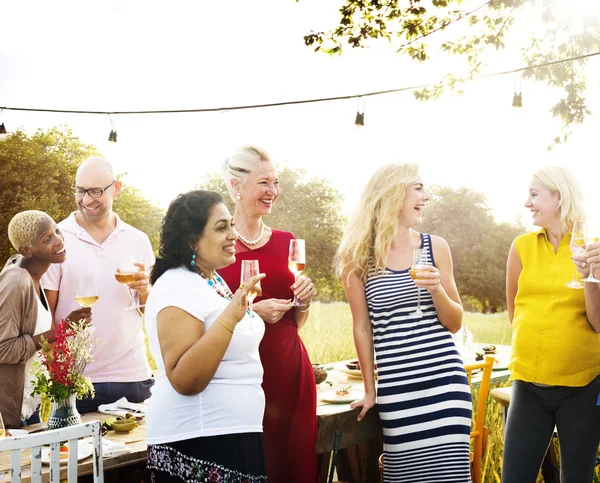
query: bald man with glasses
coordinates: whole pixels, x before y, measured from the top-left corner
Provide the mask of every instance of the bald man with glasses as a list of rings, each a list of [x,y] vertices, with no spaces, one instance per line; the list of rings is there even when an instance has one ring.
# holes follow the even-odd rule
[[[153,251],[147,235],[122,221],[113,210],[113,202],[122,190],[122,183],[115,179],[113,167],[106,159],[94,156],[84,161],[78,169],[73,189],[78,210],[58,224],[64,234],[68,263],[58,264],[47,271],[42,280],[55,321],[63,319],[78,306],[74,295],[80,276],[95,277],[99,288],[99,300],[92,308],[92,321],[98,341],[94,351],[94,360],[86,368],[84,374],[92,379],[96,397],[77,401],[78,410],[82,413],[97,411],[99,405],[112,403],[124,396],[131,402],[142,402],[150,397],[150,389],[154,383],[147,360],[142,327],[142,308],[137,310],[127,310],[131,302],[127,289],[116,281],[115,274],[123,259],[130,257],[135,260],[138,270],[135,274],[136,280],[127,284],[134,294],[140,307],[144,305],[149,293],[149,269],[154,263]]]

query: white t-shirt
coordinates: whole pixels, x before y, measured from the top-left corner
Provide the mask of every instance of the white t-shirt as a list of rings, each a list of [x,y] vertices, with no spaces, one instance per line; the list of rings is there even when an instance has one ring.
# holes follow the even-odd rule
[[[162,309],[171,306],[180,308],[204,323],[206,332],[214,324],[229,302],[218,294],[207,282],[197,274],[182,267],[166,271],[155,283],[146,304],[145,324],[151,351],[156,361],[159,375],[153,388],[146,413],[147,444],[159,444],[199,437],[238,433],[261,432],[265,403],[262,387],[263,370],[260,360],[258,346],[264,334],[264,322],[254,313],[251,323],[248,313],[236,326],[229,346],[213,378],[205,389],[199,395],[185,396],[175,391],[167,378],[157,333],[157,316]]]

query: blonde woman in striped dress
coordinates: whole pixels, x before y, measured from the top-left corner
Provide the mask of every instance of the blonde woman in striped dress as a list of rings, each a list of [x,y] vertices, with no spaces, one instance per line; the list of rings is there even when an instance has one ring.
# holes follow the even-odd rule
[[[411,164],[390,164],[380,168],[366,185],[355,213],[350,221],[338,252],[338,263],[346,294],[352,311],[354,338],[365,385],[365,397],[353,403],[352,407],[363,407],[358,417],[359,422],[376,403],[383,429],[384,441],[384,481],[425,483],[470,482],[469,451],[469,437],[471,422],[471,394],[463,364],[451,335],[460,329],[463,311],[454,279],[451,254],[447,241],[437,236],[420,233],[415,229],[422,223],[422,212],[429,198],[418,172],[418,166]],[[414,282],[409,275],[414,248],[421,248],[426,254],[428,266],[424,274]],[[376,390],[374,378],[374,357],[377,364],[378,382]]]

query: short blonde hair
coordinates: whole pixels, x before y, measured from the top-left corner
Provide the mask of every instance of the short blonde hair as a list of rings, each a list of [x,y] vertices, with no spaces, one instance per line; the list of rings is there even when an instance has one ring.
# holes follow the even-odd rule
[[[19,213],[14,216],[9,223],[8,228],[8,237],[14,249],[20,253],[21,248],[31,247],[34,242],[40,226],[41,222],[51,218],[44,212],[36,210],[28,210]]]
[[[584,197],[578,182],[570,171],[563,167],[557,166],[552,166],[540,169],[533,174],[533,180],[541,184],[553,193],[558,193],[560,197],[560,220],[563,235],[571,231],[576,220],[585,220]]]
[[[243,145],[235,149],[230,157],[225,160],[222,166],[222,176],[229,194],[234,203],[237,201],[236,196],[235,189],[232,185],[232,180],[237,179],[236,185],[243,182],[251,171],[256,162],[270,162],[269,156],[265,150],[259,147],[250,145]]]
[[[380,274],[385,269],[392,243],[396,235],[406,192],[407,186],[415,182],[419,174],[419,167],[415,164],[388,164],[378,169],[368,182],[362,193],[356,208],[350,219],[338,250],[337,257],[337,267],[340,274],[350,274],[352,270],[364,285],[371,267]]]

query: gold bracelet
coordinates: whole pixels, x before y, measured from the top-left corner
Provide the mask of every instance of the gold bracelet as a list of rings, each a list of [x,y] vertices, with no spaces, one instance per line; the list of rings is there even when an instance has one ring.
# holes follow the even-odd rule
[[[221,318],[222,317],[218,317],[217,319],[227,330],[233,334],[234,332],[230,327],[225,324]]]
[[[306,313],[310,308],[310,304],[306,307],[307,308],[303,310],[299,308],[299,306],[296,307],[296,310],[301,313]]]

